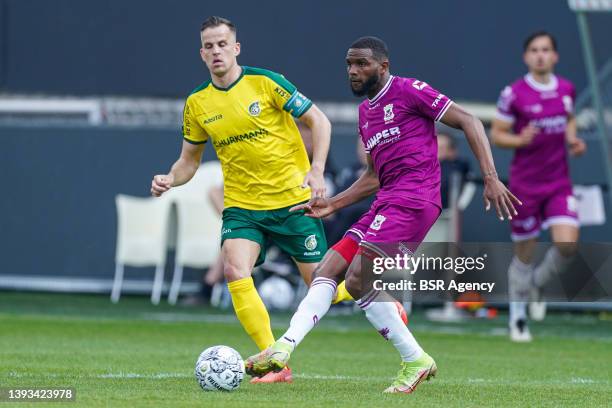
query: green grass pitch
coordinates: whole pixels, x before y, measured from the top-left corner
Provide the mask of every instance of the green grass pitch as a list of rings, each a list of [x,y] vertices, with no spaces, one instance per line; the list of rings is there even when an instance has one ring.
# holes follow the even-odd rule
[[[314,406],[367,407],[421,406],[428,407],[612,407],[612,322],[594,315],[555,314],[543,323],[532,325],[535,341],[530,344],[511,344],[504,334],[505,319],[441,325],[429,323],[418,313],[411,317],[410,326],[421,344],[438,361],[439,373],[435,380],[422,384],[413,395],[384,395],[380,392],[388,385],[400,365],[395,350],[377,334],[361,314],[326,317],[294,353],[292,363],[295,378],[293,384],[252,385],[246,381],[233,393],[203,392],[194,380],[193,369],[198,354],[209,345],[223,344],[236,348],[244,358],[257,350],[231,313],[201,308],[152,306],[145,297],[126,297],[113,306],[106,297],[96,296],[0,292],[0,387],[75,387],[77,402],[60,404],[64,406],[161,407],[165,406],[198,407],[310,407]],[[278,335],[286,328],[290,315],[273,315],[273,324]],[[12,404],[19,407],[42,407],[50,404],[37,402]],[[1,401],[0,408],[12,405]]]

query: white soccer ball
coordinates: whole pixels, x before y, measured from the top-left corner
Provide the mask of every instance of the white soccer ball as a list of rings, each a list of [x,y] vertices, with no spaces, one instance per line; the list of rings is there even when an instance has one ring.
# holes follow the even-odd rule
[[[245,373],[244,363],[239,353],[231,347],[220,345],[207,348],[199,355],[195,368],[195,375],[198,382],[204,391],[232,391],[238,388],[244,377]]]
[[[290,283],[286,279],[276,276],[271,276],[262,282],[258,289],[259,294],[267,308],[273,310],[287,310],[292,306],[294,299],[295,293]]]

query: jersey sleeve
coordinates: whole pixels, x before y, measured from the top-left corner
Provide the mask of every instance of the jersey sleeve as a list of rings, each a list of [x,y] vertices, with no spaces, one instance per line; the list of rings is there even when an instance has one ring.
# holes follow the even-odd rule
[[[422,115],[435,121],[440,121],[453,102],[450,98],[438,91],[425,82],[415,79],[410,79],[408,83],[406,91],[410,96],[412,101],[416,106],[416,108]]]
[[[273,104],[279,109],[286,111],[296,118],[301,117],[312,105],[312,101],[298,91],[296,87],[282,75],[268,71],[266,75],[270,80],[270,90],[272,97]]]
[[[514,123],[516,117],[514,107],[515,94],[511,86],[506,86],[502,91],[498,99],[497,105],[496,118],[505,122]]]
[[[204,130],[197,121],[193,98],[188,98],[185,104],[183,115],[183,120],[182,131],[184,140],[192,144],[199,144],[206,143],[208,139],[208,136]]]
[[[363,147],[366,153],[369,154],[371,149],[368,148],[364,141],[363,130],[368,128],[367,122],[363,119],[365,116],[361,104],[358,109],[359,114],[358,115],[358,119],[357,130],[359,141]]]

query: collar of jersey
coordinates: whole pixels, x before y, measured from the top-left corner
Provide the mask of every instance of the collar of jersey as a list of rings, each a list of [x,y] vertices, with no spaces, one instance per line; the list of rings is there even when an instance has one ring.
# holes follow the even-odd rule
[[[218,90],[227,92],[228,91],[232,88],[244,77],[245,73],[245,69],[242,65],[241,67],[242,71],[239,77],[232,83],[227,87],[225,88],[220,87],[216,86],[212,80],[211,78],[211,83],[214,88]]]
[[[538,91],[542,92],[549,91],[553,91],[557,89],[558,85],[558,81],[556,75],[551,73],[550,79],[548,83],[544,84],[536,81],[530,73],[525,75],[525,80],[530,87]]]
[[[393,75],[390,75],[388,80],[381,90],[378,93],[374,98],[368,100],[371,105],[374,104],[384,96],[390,87],[390,85],[394,77]]]

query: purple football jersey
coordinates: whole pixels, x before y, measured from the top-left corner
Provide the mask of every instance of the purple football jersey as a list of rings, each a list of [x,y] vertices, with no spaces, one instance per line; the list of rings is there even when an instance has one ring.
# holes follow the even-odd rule
[[[548,84],[542,84],[535,81],[531,75],[528,74],[503,90],[498,101],[497,118],[513,124],[513,130],[517,135],[526,126],[530,124],[537,127],[539,131],[530,145],[515,150],[510,170],[510,189],[525,194],[543,194],[571,184],[568,165],[565,138],[565,134],[569,117],[573,114],[575,90],[571,82],[553,74]]]
[[[450,99],[427,84],[416,79],[391,76],[389,81],[373,99],[367,99],[359,105],[359,132],[367,153],[371,155],[374,166],[380,181],[380,189],[377,195],[377,199],[401,205],[406,197],[431,202],[441,208],[440,187],[440,168],[437,156],[437,142],[434,122],[440,120],[452,103]]]

